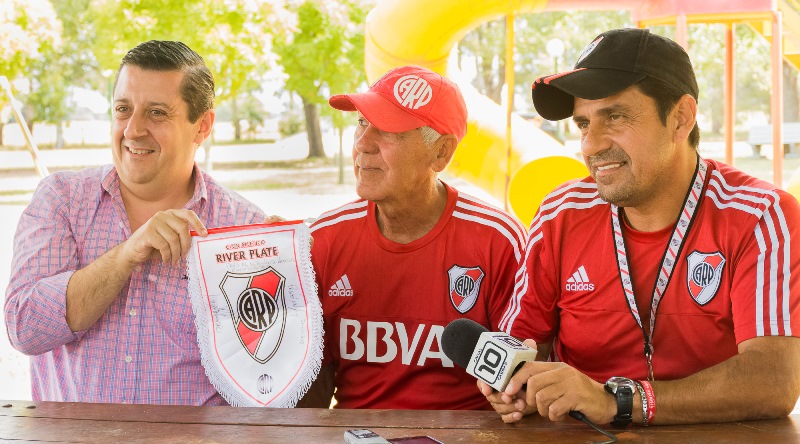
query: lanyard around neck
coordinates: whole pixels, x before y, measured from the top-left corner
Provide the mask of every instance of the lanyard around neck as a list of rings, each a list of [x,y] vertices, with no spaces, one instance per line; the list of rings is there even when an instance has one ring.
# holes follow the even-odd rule
[[[680,254],[688,231],[691,226],[705,179],[707,168],[706,164],[698,155],[698,165],[695,172],[693,183],[686,195],[682,211],[663,256],[658,276],[654,288],[650,306],[649,333],[644,330],[634,294],[632,281],[628,264],[627,253],[619,216],[619,207],[611,204],[612,226],[620,279],[630,311],[644,334],[644,352],[647,363],[650,381],[654,379],[652,363],[653,347],[653,338],[657,309],[672,275],[677,258]]]

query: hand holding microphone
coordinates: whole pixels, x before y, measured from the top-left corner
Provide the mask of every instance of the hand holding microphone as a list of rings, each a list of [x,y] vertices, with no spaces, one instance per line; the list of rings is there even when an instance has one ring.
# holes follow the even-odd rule
[[[499,392],[505,389],[513,374],[526,362],[534,360],[537,353],[536,349],[529,347],[510,335],[500,332],[490,332],[483,326],[469,319],[462,318],[452,321],[443,330],[442,345],[443,352],[455,363],[466,370],[469,374],[484,382]]]
[[[520,420],[525,415],[537,410],[543,416],[555,421],[563,420],[567,415],[583,420],[583,413],[592,420],[601,423],[610,423],[615,409],[613,398],[606,394],[603,386],[568,365],[558,362],[538,362],[522,371],[526,374],[514,377],[514,385],[527,384],[527,391],[520,394],[516,400],[510,398],[510,394],[504,392],[515,373],[526,363],[535,359],[537,351],[505,333],[490,332],[484,327],[470,319],[456,319],[446,326],[442,336],[442,350],[453,362],[462,367],[470,374],[499,392],[487,397],[506,423]]]
[[[535,410],[535,405],[531,409],[525,402],[523,394],[521,399],[514,399],[503,392],[514,374],[525,362],[535,360],[537,350],[522,343],[510,335],[499,332],[490,332],[483,326],[469,319],[463,318],[452,321],[445,327],[442,337],[442,351],[457,365],[465,369],[467,373],[478,379],[481,390],[505,422],[514,422]],[[489,393],[483,388],[489,386],[498,393]]]

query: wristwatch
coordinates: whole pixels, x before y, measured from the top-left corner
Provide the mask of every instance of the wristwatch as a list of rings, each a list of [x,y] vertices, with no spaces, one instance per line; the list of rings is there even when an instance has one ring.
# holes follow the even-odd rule
[[[605,382],[605,390],[615,396],[617,404],[617,412],[611,424],[616,427],[624,427],[631,423],[632,419],[633,395],[636,389],[635,384],[631,379],[622,377],[612,377]]]

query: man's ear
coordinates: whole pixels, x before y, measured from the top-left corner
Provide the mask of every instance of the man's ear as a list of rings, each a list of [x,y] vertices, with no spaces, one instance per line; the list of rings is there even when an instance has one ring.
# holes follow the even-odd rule
[[[439,172],[443,171],[447,166],[451,160],[458,145],[458,141],[455,135],[450,134],[446,135],[442,135],[435,143],[436,158],[434,159],[433,166],[434,171]]]
[[[194,141],[198,146],[201,145],[206,138],[210,137],[213,126],[215,119],[215,112],[213,109],[209,109],[199,119],[200,123]]]
[[[685,94],[680,98],[673,111],[673,115],[675,119],[675,131],[673,137],[673,142],[677,143],[688,140],[690,134],[696,123],[697,107],[697,102],[690,94]]]

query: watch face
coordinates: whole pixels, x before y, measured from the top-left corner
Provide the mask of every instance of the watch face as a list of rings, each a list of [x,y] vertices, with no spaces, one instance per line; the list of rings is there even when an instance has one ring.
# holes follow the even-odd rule
[[[612,393],[616,393],[619,387],[626,387],[632,390],[635,388],[635,383],[631,379],[623,377],[611,377],[606,383]]]

